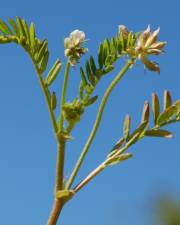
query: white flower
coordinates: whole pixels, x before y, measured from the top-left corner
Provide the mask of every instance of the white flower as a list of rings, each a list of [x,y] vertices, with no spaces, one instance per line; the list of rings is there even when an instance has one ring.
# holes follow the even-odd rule
[[[85,41],[85,33],[82,31],[78,30],[74,30],[74,31],[70,33],[69,37],[66,37],[64,40],[64,42],[65,52],[64,52],[66,57],[68,57],[70,63],[73,65],[77,64],[82,54],[83,55],[88,50],[82,46]]]
[[[84,43],[85,39],[85,33],[83,31],[75,30],[74,31],[70,33],[70,36],[65,38],[64,41],[64,45],[66,49],[70,49],[73,48],[78,47],[82,44]]]
[[[70,37],[74,42],[76,44],[80,44],[84,42],[85,40],[85,33],[83,31],[75,30],[74,31],[70,33]]]

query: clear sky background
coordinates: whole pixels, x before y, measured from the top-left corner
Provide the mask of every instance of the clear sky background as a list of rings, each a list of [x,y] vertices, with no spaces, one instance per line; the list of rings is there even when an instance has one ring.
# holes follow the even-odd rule
[[[69,1],[58,0],[4,1],[0,0],[0,17],[5,20],[9,17],[19,16],[35,23],[38,35],[42,38],[46,37],[49,41],[49,48],[51,53],[50,66],[58,56],[65,63],[63,53],[63,38],[69,35],[72,30],[77,29],[85,31],[88,42],[89,54],[95,54],[99,42],[105,38],[116,34],[118,25],[123,23],[130,29],[135,31],[144,30],[149,23],[155,30],[159,25],[161,28],[160,39],[168,42],[165,54],[157,58],[161,68],[161,76],[145,70],[140,62],[123,79],[113,92],[110,98],[103,116],[103,120],[93,144],[77,179],[78,182],[102,161],[114,142],[122,135],[123,118],[127,112],[132,116],[133,127],[137,126],[140,119],[143,102],[151,99],[151,93],[156,91],[162,99],[164,89],[170,90],[173,94],[174,99],[180,98],[180,80],[179,76],[180,30],[180,0],[156,0],[146,1],[142,0],[130,1],[113,0],[109,1],[96,0],[87,1],[83,0]],[[37,78],[30,61],[22,49],[14,45],[0,45],[0,220],[2,225],[45,225],[52,205],[53,196],[56,150],[56,146],[46,106]],[[108,169],[88,185],[64,208],[59,225],[154,225],[153,220],[155,199],[163,193],[169,193],[176,198],[180,198],[180,181],[179,176],[180,162],[180,123],[169,127],[176,136],[171,140],[146,138],[131,149],[134,153],[134,157],[128,161]],[[67,163],[65,175],[69,175],[91,130],[97,110],[95,105],[87,110],[80,124],[75,128],[73,135],[75,139],[67,145],[66,159]],[[72,99],[77,90],[79,79],[79,69],[74,69],[70,76],[68,100]],[[120,69],[121,64],[117,63],[117,69],[110,75],[106,76],[96,90],[100,99],[108,84]],[[58,84],[52,88],[60,91],[63,78],[62,73],[57,80]]]

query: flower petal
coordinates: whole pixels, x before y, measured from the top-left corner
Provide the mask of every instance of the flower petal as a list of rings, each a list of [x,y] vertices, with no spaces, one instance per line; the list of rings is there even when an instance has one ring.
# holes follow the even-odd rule
[[[167,43],[168,42],[159,42],[152,44],[150,47],[150,48],[157,49],[161,50]]]
[[[151,29],[150,30],[150,25],[148,25],[147,29],[141,33],[138,39],[137,46],[140,47],[144,47],[145,44],[150,35]]]
[[[64,47],[67,48],[69,47],[70,39],[71,38],[67,37],[64,39]]]
[[[150,46],[156,42],[156,39],[160,31],[160,28],[159,28],[153,32],[149,37],[146,42],[145,47],[146,48],[150,47]]]
[[[154,49],[149,48],[147,51],[147,54],[151,54],[158,55],[162,53],[162,51],[158,49],[152,48]]]
[[[158,63],[153,62],[147,59],[149,58],[143,56],[140,58],[142,62],[145,66],[146,68],[152,71],[154,71],[158,73],[160,73],[160,67],[156,64]]]

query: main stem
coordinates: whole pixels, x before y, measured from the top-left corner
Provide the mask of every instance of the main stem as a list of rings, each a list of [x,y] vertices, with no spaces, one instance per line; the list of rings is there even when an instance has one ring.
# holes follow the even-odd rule
[[[134,63],[134,60],[130,59],[132,60],[128,60],[125,65],[119,73],[114,79],[109,86],[106,91],[101,102],[98,112],[93,128],[87,141],[77,162],[75,167],[67,183],[66,187],[68,190],[71,186],[76,176],[84,159],[91,144],[94,138],[98,128],[101,121],[102,115],[108,98],[114,88],[119,81],[128,70]]]
[[[60,135],[58,135],[58,141],[57,158],[56,173],[56,177],[55,192],[59,191],[63,189],[63,185],[64,169],[64,160],[65,150],[66,140],[63,135],[62,133],[63,131],[64,120],[63,116],[62,109],[63,106],[66,101],[66,96],[67,88],[69,73],[70,66],[69,62],[67,62],[64,77],[64,82],[62,90],[60,118],[59,123],[59,127]],[[62,201],[62,198],[57,199],[55,196],[54,203],[47,225],[56,225],[60,214],[64,204]]]
[[[54,203],[49,219],[47,225],[56,225],[59,218],[59,216],[63,207],[62,201],[60,199],[56,199],[54,202]]]
[[[57,155],[57,159],[56,176],[56,183],[55,190],[56,192],[63,189],[63,183],[64,165],[64,159],[65,143],[66,143],[64,138],[61,138],[58,144]],[[63,207],[63,204],[62,199],[59,199],[55,198],[53,207],[48,221],[47,225],[56,225],[57,222],[61,211]]]

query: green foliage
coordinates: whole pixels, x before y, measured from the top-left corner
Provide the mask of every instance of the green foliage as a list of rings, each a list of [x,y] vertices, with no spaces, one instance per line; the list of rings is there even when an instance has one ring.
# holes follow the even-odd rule
[[[80,66],[80,71],[81,81],[79,87],[79,97],[81,102],[84,106],[85,107],[89,106],[96,102],[99,96],[95,96],[91,97],[97,84],[98,84],[103,76],[111,72],[114,68],[114,63],[120,58],[125,55],[128,55],[132,48],[133,49],[138,36],[137,32],[134,35],[131,31],[128,36],[129,37],[125,37],[121,34],[118,35],[109,39],[107,38],[99,45],[97,58],[99,62],[96,62],[95,58],[91,55],[88,61],[87,59],[85,63],[85,68],[81,67]]]
[[[178,114],[179,116],[180,108],[177,103],[174,104],[165,109],[164,112],[162,112],[159,116],[157,120],[157,125],[159,125],[160,126],[165,125],[171,122],[173,119],[178,120],[177,118]]]
[[[160,105],[158,97],[154,92],[152,95],[152,109],[153,113],[154,123],[157,124],[157,120],[159,116],[160,112]]]
[[[10,18],[8,19],[9,25],[7,25],[4,21],[0,20],[0,43],[2,44],[11,43],[13,42],[23,47],[30,56],[35,66],[35,67],[39,74],[43,74],[46,71],[48,63],[49,57],[48,43],[46,39],[45,39],[41,41],[36,35],[36,33],[34,23],[32,23],[28,26],[26,21],[25,20],[18,17],[14,20]],[[54,80],[57,76],[60,71],[61,65],[61,64],[60,60],[57,60],[51,69],[46,80],[47,85],[50,85]]]
[[[133,155],[130,153],[123,153],[125,154],[120,154],[113,157],[108,157],[110,158],[106,161],[105,165],[107,166],[110,166],[115,165],[121,163],[121,162],[126,160],[132,157]]]
[[[171,132],[166,130],[160,129],[162,125],[163,126],[171,123],[180,121],[179,117],[180,109],[180,100],[176,101],[173,105],[170,93],[171,92],[165,91],[164,94],[164,110],[161,114],[160,111],[160,106],[158,96],[155,94],[152,95],[152,109],[154,120],[154,126],[153,128],[149,128],[150,113],[149,108],[149,103],[146,101],[143,108],[141,121],[138,127],[131,133],[130,132],[131,120],[130,116],[126,116],[124,120],[123,133],[123,137],[120,138],[118,142],[114,145],[111,151],[107,156],[107,157],[106,161],[109,162],[105,165],[112,165],[122,161],[121,157],[125,157],[123,152],[142,138],[146,136],[151,137],[157,137],[170,138],[173,136]],[[123,160],[127,159],[132,156],[131,153],[127,153],[128,155]]]
[[[166,130],[158,129],[159,130],[155,130],[151,129],[153,130],[148,130],[145,132],[145,136],[157,137],[172,138],[173,134],[172,136],[172,133]]]
[[[128,114],[125,118],[124,122],[123,131],[124,140],[127,140],[129,137],[130,127],[131,123],[131,119],[129,115]]]
[[[100,43],[98,50],[97,58],[98,63],[93,56],[90,56],[89,60],[86,60],[85,64],[85,68],[80,67],[81,83],[80,82],[79,94],[81,101],[86,104],[86,102],[91,96],[96,86],[99,82],[103,76],[111,72],[114,68],[114,63],[123,56],[128,55],[130,51],[134,48],[138,35],[138,33],[132,34],[134,33],[130,32],[127,38],[125,37],[121,34],[111,38],[111,39],[106,38],[102,43]]]
[[[172,100],[171,95],[169,91],[165,90],[164,93],[164,110],[165,110],[172,105]]]
[[[49,86],[51,85],[56,78],[60,71],[62,66],[62,62],[61,64],[60,60],[57,60],[54,64],[50,71],[49,72],[45,80],[46,85]]]

